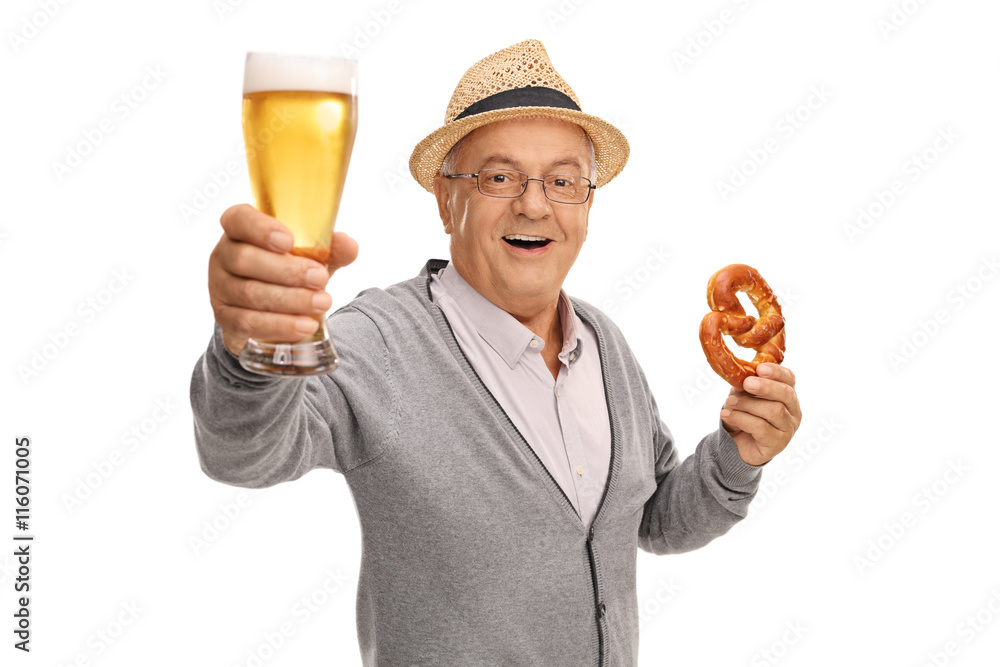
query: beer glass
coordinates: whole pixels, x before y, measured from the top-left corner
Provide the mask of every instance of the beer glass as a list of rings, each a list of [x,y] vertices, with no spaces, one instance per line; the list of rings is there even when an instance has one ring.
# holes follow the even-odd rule
[[[292,254],[308,257],[325,265],[329,262],[331,240],[357,128],[357,60],[281,55],[249,52],[246,57],[242,110],[242,120],[249,174],[255,207],[286,225],[295,237]],[[328,333],[325,315],[315,316],[320,326],[312,336],[299,341],[249,340],[240,355],[242,367],[268,376],[304,376],[331,373],[340,361]]]

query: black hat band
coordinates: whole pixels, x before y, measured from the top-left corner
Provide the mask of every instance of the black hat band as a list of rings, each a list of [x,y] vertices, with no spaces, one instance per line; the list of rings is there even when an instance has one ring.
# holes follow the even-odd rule
[[[571,109],[577,111],[581,111],[580,107],[574,102],[572,98],[560,91],[546,87],[530,86],[502,91],[484,98],[472,104],[456,117],[453,122],[469,116],[500,109],[523,107],[550,107]]]

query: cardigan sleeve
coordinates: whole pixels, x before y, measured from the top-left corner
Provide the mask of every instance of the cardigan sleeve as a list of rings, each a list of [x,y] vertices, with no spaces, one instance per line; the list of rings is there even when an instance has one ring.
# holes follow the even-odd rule
[[[705,436],[697,446],[695,452],[681,461],[669,430],[659,417],[655,401],[650,393],[649,400],[654,428],[654,446],[657,454],[654,471],[656,489],[645,505],[639,531],[639,547],[655,554],[679,553],[699,548],[726,532],[746,515],[757,489],[761,473],[760,467],[751,466],[741,459],[734,441],[720,422],[716,431]]]
[[[208,347],[194,368],[190,390],[197,453],[203,470],[210,478],[237,486],[260,488],[299,478],[313,468],[328,468],[344,473],[378,455],[394,439],[397,404],[385,342],[378,328],[367,315],[348,305],[330,316],[329,327],[342,362],[333,374],[303,378],[271,378],[246,371],[223,345],[218,324]]]

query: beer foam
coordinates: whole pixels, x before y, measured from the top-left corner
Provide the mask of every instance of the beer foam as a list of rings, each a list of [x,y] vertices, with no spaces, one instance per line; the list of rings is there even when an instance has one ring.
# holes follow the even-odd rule
[[[356,95],[357,61],[338,58],[329,58],[272,54],[249,52],[246,59],[243,94],[284,90],[330,92]]]

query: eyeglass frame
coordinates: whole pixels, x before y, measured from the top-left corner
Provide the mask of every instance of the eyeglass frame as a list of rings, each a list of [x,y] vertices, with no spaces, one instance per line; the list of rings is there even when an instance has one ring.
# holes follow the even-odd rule
[[[555,203],[575,205],[585,204],[589,199],[591,192],[597,188],[589,178],[572,174],[548,174],[540,178],[534,178],[530,177],[524,172],[512,169],[487,168],[471,174],[461,174],[445,175],[444,178],[449,178],[471,177],[476,178],[477,191],[484,196],[495,198],[518,198],[525,194],[529,181],[539,181],[543,190],[543,194],[547,200]],[[507,196],[488,194],[482,191],[479,184],[478,177],[482,170],[493,171],[508,171],[523,175],[525,179],[522,184],[520,194],[513,196]],[[545,178],[552,176],[571,176],[585,180],[588,184],[587,195],[585,199],[579,202],[568,202],[556,200],[549,197],[545,185]]]

